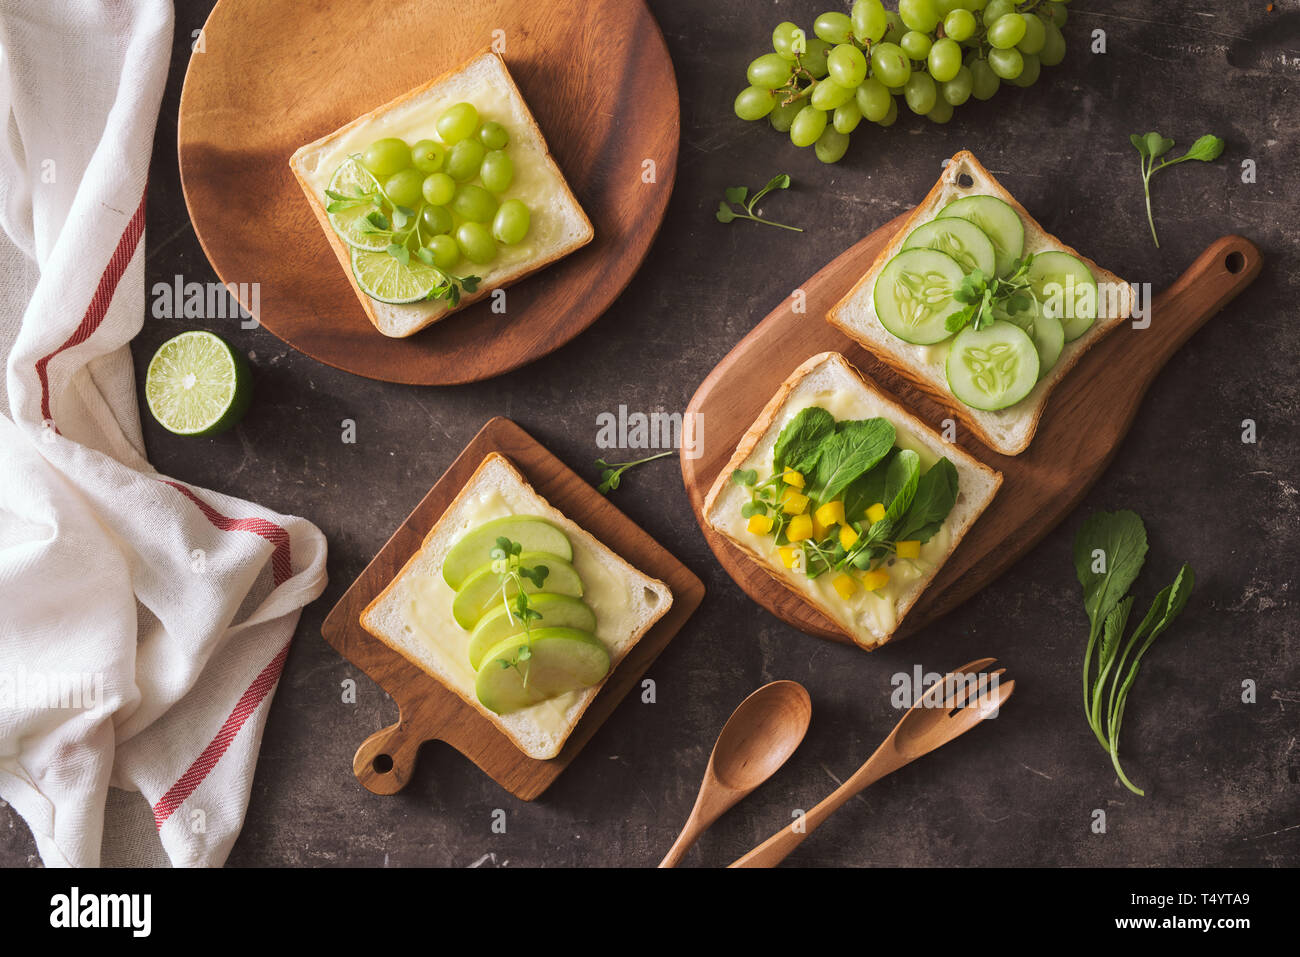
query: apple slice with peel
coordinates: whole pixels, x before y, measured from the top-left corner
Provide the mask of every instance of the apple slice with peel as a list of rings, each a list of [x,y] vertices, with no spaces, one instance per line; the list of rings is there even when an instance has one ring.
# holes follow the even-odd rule
[[[498,714],[505,714],[569,692],[583,689],[599,683],[610,670],[610,657],[603,644],[591,633],[571,628],[533,628],[530,635],[520,634],[504,639],[485,653],[475,684],[477,697],[484,707]],[[520,650],[527,647],[531,650],[527,658],[520,660]]]
[[[540,592],[529,596],[529,607],[543,616],[533,621],[534,630],[541,628],[568,627],[591,633],[596,631],[596,616],[590,607],[579,598],[547,592]],[[470,636],[468,651],[471,666],[477,671],[485,653],[504,639],[522,633],[523,623],[512,609],[507,609],[503,603],[498,603],[481,617]]]
[[[473,630],[481,618],[496,604],[502,604],[501,574],[494,571],[491,560],[470,574],[462,583],[453,600],[452,613],[457,623],[467,630]],[[541,589],[525,578],[524,589],[529,595],[543,590],[580,599],[583,593],[583,586],[580,577],[570,562],[554,554],[524,551],[519,557],[519,565],[530,568],[542,565],[548,567],[548,574]],[[513,583],[507,583],[506,598],[513,599],[517,590]]]
[[[538,517],[512,515],[486,522],[472,529],[453,545],[448,552],[442,567],[443,578],[453,590],[458,590],[468,577],[488,562],[497,539],[503,537],[521,545],[523,552],[542,552],[572,561],[572,547],[565,533],[555,526]]]

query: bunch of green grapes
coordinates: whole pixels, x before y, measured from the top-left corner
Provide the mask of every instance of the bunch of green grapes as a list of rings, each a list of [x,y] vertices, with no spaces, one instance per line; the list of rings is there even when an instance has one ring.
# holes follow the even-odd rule
[[[901,96],[909,110],[942,124],[970,97],[986,101],[996,93],[1003,80],[1024,88],[1036,82],[1042,67],[1061,63],[1066,49],[1061,29],[1067,20],[1066,0],[898,0],[898,11],[886,10],[880,0],[855,0],[850,13],[828,12],[816,17],[811,38],[793,22],[782,22],[772,33],[773,51],[752,60],[747,69],[748,86],[738,94],[733,108],[742,120],[767,118],[776,131],[787,132],[796,147],[813,146],[820,161],[833,164],[845,155],[851,134],[864,119],[887,128],[895,122],[900,112],[895,97]]]

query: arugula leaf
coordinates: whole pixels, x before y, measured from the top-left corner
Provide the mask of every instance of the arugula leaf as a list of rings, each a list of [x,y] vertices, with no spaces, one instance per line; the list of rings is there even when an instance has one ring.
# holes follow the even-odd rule
[[[800,411],[782,430],[774,446],[773,455],[773,472],[781,473],[789,468],[806,475],[812,471],[822,452],[824,440],[836,432],[836,423],[834,417],[824,409],[813,405]]]
[[[822,501],[834,500],[854,479],[864,474],[879,462],[893,447],[896,436],[895,427],[883,418],[839,422],[835,433],[824,441],[822,451],[816,463],[814,484],[820,489]]]
[[[955,504],[958,492],[958,475],[955,465],[944,456],[919,478],[912,503],[895,533],[898,540],[919,540],[923,544],[929,541],[941,527]]]

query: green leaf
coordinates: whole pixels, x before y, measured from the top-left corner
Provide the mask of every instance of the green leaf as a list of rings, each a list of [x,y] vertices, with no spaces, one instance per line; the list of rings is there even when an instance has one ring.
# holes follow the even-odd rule
[[[901,449],[893,458],[886,471],[885,489],[886,514],[883,520],[894,524],[905,514],[914,499],[920,475],[920,457],[915,451],[908,449]]]
[[[885,483],[889,465],[897,453],[898,449],[891,449],[872,469],[852,482],[845,490],[843,498],[846,518],[851,521],[861,519],[869,507],[878,502],[884,503],[885,497]]]
[[[919,478],[912,502],[896,532],[896,540],[919,540],[923,544],[929,541],[942,526],[956,502],[959,486],[959,478],[955,465],[944,456]]]
[[[774,189],[787,189],[791,184],[791,179],[788,174],[782,173],[772,178],[764,188],[764,192],[770,191]]]
[[[773,470],[778,474],[790,468],[806,476],[811,473],[822,453],[825,441],[836,432],[836,420],[827,410],[816,406],[810,406],[800,411],[782,430],[773,448]]]
[[[379,210],[370,212],[366,217],[367,221],[378,230],[385,231],[391,228],[389,220]]]
[[[1190,159],[1205,162],[1211,162],[1218,158],[1223,152],[1225,147],[1225,140],[1211,134],[1206,134],[1196,140],[1181,159]]]
[[[717,220],[722,223],[729,223],[737,218],[733,210],[727,206],[725,202],[720,202],[718,209],[715,215]]]
[[[1130,141],[1134,147],[1138,150],[1144,160],[1150,157],[1147,149],[1145,137],[1142,134],[1130,134]]]
[[[894,445],[896,434],[894,426],[882,417],[869,419],[840,422],[834,435],[826,440],[816,465],[814,482],[824,501],[833,500],[854,480],[867,472],[887,454]]]
[[[765,515],[767,512],[767,507],[764,503],[757,501],[750,501],[741,506],[741,516],[747,519],[757,515]]]
[[[758,476],[756,471],[752,469],[747,470],[735,469],[731,476],[731,482],[748,487],[754,486],[757,481]]]
[[[387,246],[387,252],[395,259],[403,265],[409,265],[410,253],[406,247],[400,244],[394,243]]]
[[[428,265],[434,265],[434,258],[432,252],[428,248],[421,246],[416,252],[417,257],[423,262]]]
[[[730,187],[724,190],[724,195],[728,203],[740,205],[744,203],[748,195],[748,188],[743,186],[738,186],[734,187]]]
[[[1173,140],[1167,138],[1156,132],[1149,132],[1146,136],[1145,140],[1146,150],[1150,158],[1155,159],[1161,157],[1176,145]]]
[[[1087,517],[1075,537],[1073,550],[1076,575],[1083,589],[1085,609],[1095,632],[1099,634],[1106,617],[1128,591],[1143,566],[1148,546],[1143,522],[1134,512],[1125,510],[1113,513],[1099,512]],[[1103,571],[1094,570],[1099,563]]]

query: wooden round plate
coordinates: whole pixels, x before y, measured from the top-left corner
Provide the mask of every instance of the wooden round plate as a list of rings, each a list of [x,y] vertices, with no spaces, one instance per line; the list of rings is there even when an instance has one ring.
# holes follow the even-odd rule
[[[378,6],[354,0],[219,0],[208,19],[187,71],[179,108],[178,145],[182,185],[196,233],[221,282],[251,291],[240,295],[241,304],[278,338],[319,361],[365,377],[410,384],[452,384],[476,381],[507,372],[558,348],[589,326],[623,290],[644,258],[664,216],[674,179],[680,128],[676,80],[661,31],[641,0],[474,0],[390,0]],[[295,149],[465,61],[490,44],[502,54],[570,186],[595,226],[594,242],[511,288],[506,314],[493,314],[487,298],[406,339],[385,338],[367,319],[287,164]]]

